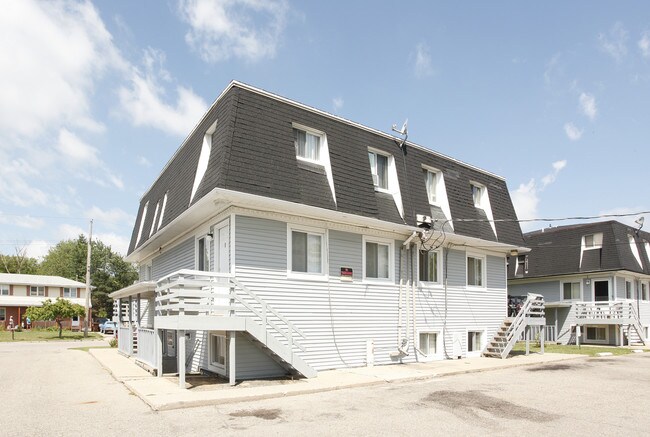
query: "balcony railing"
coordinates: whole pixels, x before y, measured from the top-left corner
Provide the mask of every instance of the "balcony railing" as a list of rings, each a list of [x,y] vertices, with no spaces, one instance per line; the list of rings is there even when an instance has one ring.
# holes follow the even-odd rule
[[[155,350],[156,346],[156,335],[154,329],[138,328],[137,332],[138,342],[137,359],[150,366],[153,368],[157,368],[157,362]]]
[[[576,318],[581,319],[607,320],[610,319],[632,320],[637,319],[635,308],[632,302],[620,302],[609,301],[605,302],[579,302],[574,304]]]
[[[156,287],[155,308],[156,317],[174,316],[183,317],[189,316],[204,317],[247,317],[253,319],[263,328],[258,339],[265,344],[271,341],[268,337],[272,336],[286,345],[291,350],[295,347],[304,351],[304,347],[296,340],[299,336],[304,338],[304,334],[288,320],[271,307],[251,290],[230,274],[197,271],[191,270],[180,270],[164,277],[159,280]]]

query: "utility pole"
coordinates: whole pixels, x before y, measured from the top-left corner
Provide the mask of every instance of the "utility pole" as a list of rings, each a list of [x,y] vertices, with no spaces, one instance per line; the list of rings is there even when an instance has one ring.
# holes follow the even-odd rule
[[[90,282],[91,249],[92,233],[93,220],[91,218],[90,223],[90,228],[88,240],[87,245],[87,254],[86,277],[86,289],[85,310],[84,333],[84,337],[88,337],[88,333],[90,321],[90,295],[91,291]]]

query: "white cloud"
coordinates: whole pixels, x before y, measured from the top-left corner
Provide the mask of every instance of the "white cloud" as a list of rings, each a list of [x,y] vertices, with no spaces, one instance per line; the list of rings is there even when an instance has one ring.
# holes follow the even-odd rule
[[[31,137],[44,133],[49,127],[64,123],[87,130],[100,131],[104,127],[91,116],[89,97],[93,90],[94,80],[102,75],[108,68],[118,68],[124,64],[96,9],[88,2],[59,1],[55,2],[37,2],[29,0],[5,3],[0,14],[0,40],[13,55],[0,57],[0,117],[0,131]]]
[[[572,122],[568,122],[564,124],[564,130],[568,138],[572,141],[576,141],[580,139],[584,131],[576,127]]]
[[[98,240],[106,245],[110,246],[113,251],[121,255],[126,255],[128,251],[128,247],[130,242],[130,238],[126,238],[122,236],[118,235],[114,233],[100,233],[93,237],[93,240]]]
[[[170,77],[168,72],[163,68],[164,56],[161,52],[149,49],[144,52],[143,63],[144,71],[132,67],[129,87],[123,86],[118,91],[122,112],[130,117],[130,122],[137,126],[150,126],[168,133],[181,136],[187,135],[201,117],[207,108],[207,103],[190,89],[180,86],[176,87],[177,100],[174,106],[166,102],[165,88],[160,85],[160,81],[169,81]]]
[[[138,164],[144,167],[151,167],[152,164],[151,163],[146,157],[142,156],[137,156],[137,158],[136,159]]]
[[[33,177],[38,177],[38,170],[25,160],[21,159],[9,160],[2,159],[2,177],[0,177],[0,198],[10,204],[22,207],[37,206],[43,206],[47,205],[48,197],[45,192],[37,188],[32,187],[30,183]]]
[[[532,178],[526,183],[522,183],[515,191],[511,192],[511,196],[518,218],[521,220],[537,218],[539,204],[540,202],[540,193],[549,185],[555,182],[560,171],[565,168],[567,164],[567,160],[562,160],[552,163],[553,171],[541,178],[541,183],[537,183],[536,179]],[[521,222],[522,230],[526,231],[538,227],[534,222]]]
[[[28,243],[24,248],[28,257],[36,258],[38,261],[42,260],[49,251],[52,246],[51,244],[43,240],[33,240]]]
[[[334,112],[338,112],[344,105],[344,101],[342,97],[336,97],[332,99],[332,103],[334,110]]]
[[[66,129],[60,129],[58,141],[55,147],[65,158],[67,160],[71,160],[77,164],[84,165],[96,166],[100,164],[100,162],[97,149],[85,143],[74,134]]]
[[[586,93],[582,92],[579,97],[579,101],[580,107],[582,111],[590,120],[594,120],[598,112],[595,97],[591,94]]]
[[[416,48],[415,61],[415,75],[420,78],[421,78],[433,75],[434,71],[432,64],[431,56],[429,49],[427,45],[423,43],[419,43]]]
[[[108,232],[108,233],[99,232],[97,233],[93,233],[92,241],[99,241],[111,247],[112,250],[122,255],[127,254],[130,239],[119,235],[115,233]],[[88,234],[88,230],[74,225],[64,224],[57,227],[57,235],[60,240],[76,239],[79,235],[83,235],[87,238]]]
[[[132,225],[136,218],[119,208],[115,208],[104,210],[96,206],[95,205],[84,213],[86,218],[92,219],[101,224],[113,228],[117,227],[124,224],[128,225]]]
[[[40,218],[31,217],[30,215],[21,216],[11,215],[4,215],[0,212],[0,224],[15,226],[27,229],[36,230],[41,229],[45,225],[45,221]]]
[[[619,63],[627,54],[627,48],[628,32],[620,22],[618,22],[613,25],[608,34],[599,33],[598,40],[600,49],[613,58]]]
[[[187,44],[197,52],[204,61],[212,63],[226,60],[233,57],[251,61],[274,57],[286,24],[286,18],[289,11],[289,6],[287,0],[226,0],[217,2],[209,0],[179,0],[179,9],[181,17],[190,27],[185,37]]]
[[[66,129],[60,129],[59,136],[55,148],[63,159],[64,166],[75,170],[74,175],[79,178],[96,183],[101,186],[113,186],[119,189],[123,189],[124,185],[120,177],[112,173],[112,172],[104,162],[98,158],[99,150],[87,144],[76,135]]]
[[[637,43],[643,57],[648,58],[650,57],[650,31],[646,31],[641,34],[641,37]]]
[[[563,74],[563,69],[560,63],[561,53],[556,53],[547,63],[545,67],[544,76],[545,85],[549,86],[553,83],[555,79]]]

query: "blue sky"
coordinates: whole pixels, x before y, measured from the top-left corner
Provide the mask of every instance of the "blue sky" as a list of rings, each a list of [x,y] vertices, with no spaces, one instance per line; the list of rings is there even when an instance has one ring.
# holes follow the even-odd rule
[[[409,140],[506,177],[520,218],[587,216],[650,210],[644,187],[650,155],[650,3],[630,1],[623,7],[610,2],[548,2],[536,8],[527,2],[314,2],[245,0],[86,1],[35,2],[23,0],[5,4],[0,19],[0,172],[0,252],[13,254],[17,248],[27,248],[30,255],[41,256],[56,242],[87,232],[89,218],[94,218],[94,234],[120,252],[126,251],[140,197],[204,112],[233,78],[386,132],[409,118]],[[524,226],[528,230],[547,225],[535,222]]]

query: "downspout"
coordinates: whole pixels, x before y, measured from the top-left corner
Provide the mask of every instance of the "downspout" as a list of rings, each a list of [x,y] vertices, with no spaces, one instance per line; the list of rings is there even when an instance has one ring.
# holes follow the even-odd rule
[[[405,240],[400,249],[400,258],[399,273],[400,277],[399,286],[398,309],[398,336],[397,355],[409,355],[408,351],[409,345],[408,332],[409,326],[409,281],[407,280],[406,284],[404,283],[403,272],[408,275],[408,248],[413,238],[417,237],[417,232],[413,231],[411,235]],[[402,303],[405,299],[406,309],[406,326],[404,327],[402,323],[403,322],[402,311],[403,310]],[[405,264],[403,267],[403,260]]]

